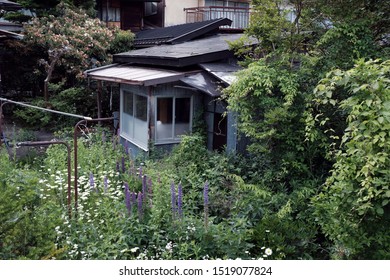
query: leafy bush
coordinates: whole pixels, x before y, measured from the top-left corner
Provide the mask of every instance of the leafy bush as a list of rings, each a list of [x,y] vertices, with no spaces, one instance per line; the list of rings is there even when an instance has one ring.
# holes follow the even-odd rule
[[[10,164],[3,153],[1,153],[0,194],[0,259],[39,259],[47,257],[51,251],[55,248],[55,236],[54,227],[60,219],[62,211],[50,201],[46,202],[41,184],[39,182],[39,174],[35,171],[22,168],[18,168],[14,165]],[[4,163],[12,167],[8,169]]]
[[[322,132],[333,143],[335,164],[321,192],[312,199],[316,209],[315,214],[323,231],[334,243],[334,257],[341,258],[374,258],[387,259],[389,255],[389,247],[390,241],[386,229],[390,224],[389,210],[390,192],[388,187],[390,183],[390,163],[389,159],[390,145],[389,133],[390,125],[390,102],[389,77],[390,61],[365,61],[361,60],[351,69],[347,71],[335,70],[331,72],[317,85],[315,105],[318,105],[320,111],[314,118],[319,122],[321,129],[336,121],[330,116],[324,116],[321,111],[324,105],[330,104],[334,111],[342,111],[346,114],[345,129],[339,136],[334,130],[328,129]],[[340,89],[344,90],[346,97],[342,99],[336,99],[333,93]]]

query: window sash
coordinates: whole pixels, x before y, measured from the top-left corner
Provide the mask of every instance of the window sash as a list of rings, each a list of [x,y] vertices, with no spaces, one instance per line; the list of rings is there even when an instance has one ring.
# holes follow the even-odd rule
[[[191,132],[192,124],[192,97],[157,97],[156,108],[155,126],[156,130],[156,142],[178,142],[182,136],[186,133]]]
[[[148,147],[148,97],[143,95],[138,94],[125,90],[121,94],[122,103],[121,114],[120,135],[124,138],[138,146],[147,151]]]

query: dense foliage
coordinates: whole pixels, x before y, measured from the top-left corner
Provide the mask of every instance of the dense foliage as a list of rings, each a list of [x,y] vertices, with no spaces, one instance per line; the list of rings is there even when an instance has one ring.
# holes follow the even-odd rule
[[[199,136],[187,137],[173,154],[160,162],[132,159],[125,149],[117,143],[117,137],[112,138],[106,133],[87,134],[79,139],[78,156],[79,170],[78,175],[79,196],[77,210],[72,206],[72,217],[68,217],[67,198],[66,148],[59,146],[51,146],[40,162],[31,161],[28,166],[10,162],[3,148],[0,159],[1,204],[2,222],[0,227],[1,241],[0,253],[2,259],[17,259],[21,258],[40,259],[190,259],[242,258],[246,259],[272,257],[271,258],[291,257],[292,252],[282,247],[278,248],[276,253],[264,250],[280,240],[260,240],[260,236],[272,235],[268,229],[257,228],[259,232],[253,232],[251,222],[241,210],[242,197],[246,192],[245,187],[230,179],[228,161],[221,167],[210,168],[212,161],[216,160],[225,161],[223,156],[207,152],[203,154],[205,162],[194,163],[188,170],[193,170],[187,177],[177,171],[178,158],[186,155],[182,151],[188,149],[188,142],[197,150],[203,149],[203,142],[198,142]],[[219,186],[222,181],[229,182],[230,187],[225,189]],[[252,211],[247,206],[244,211]],[[223,204],[228,202],[231,207]]]
[[[66,200],[66,152],[63,146],[51,146],[43,157],[15,161],[0,149],[0,257],[7,259],[219,259],[241,258],[246,259],[389,259],[390,193],[390,80],[388,6],[385,1],[344,0],[326,1],[292,0],[288,1],[253,0],[254,13],[246,34],[258,38],[260,43],[256,49],[242,48],[239,42],[232,44],[242,60],[243,69],[233,84],[223,92],[229,109],[237,114],[239,132],[251,140],[245,155],[229,155],[207,151],[205,140],[201,133],[185,136],[172,153],[162,158],[131,158],[126,145],[119,145],[117,136],[102,131],[86,134],[79,139],[78,172],[79,197],[77,210],[72,202],[72,217],[68,216]],[[83,113],[94,100],[87,98],[78,78],[83,69],[72,60],[73,55],[80,58],[85,67],[108,61],[108,50],[117,51],[127,44],[128,36],[93,24],[97,34],[89,34],[87,26],[96,22],[61,5],[70,16],[61,19],[46,17],[36,20],[21,54],[25,57],[37,47],[45,53],[52,48],[52,56],[47,52],[40,66],[33,64],[42,82],[48,73],[42,66],[48,66],[58,54],[50,90],[54,107]],[[31,126],[44,122],[53,124],[52,120],[23,111]],[[107,35],[115,43],[99,42]],[[72,143],[65,132],[57,136]],[[75,20],[77,28],[68,26],[70,18]]]
[[[390,242],[389,237],[386,233],[390,220],[389,202],[390,196],[390,156],[390,60],[381,63],[377,61],[359,62],[353,69],[346,71],[335,70],[331,72],[320,82],[315,91],[316,97],[314,101],[319,109],[314,118],[322,128],[326,128],[325,135],[331,139],[332,152],[335,162],[321,194],[315,197],[313,201],[316,209],[316,215],[324,231],[339,247],[339,252],[340,257],[365,258],[389,258]],[[329,111],[344,111],[346,127],[341,136],[335,134],[331,127],[335,122],[335,114],[331,115]],[[348,94],[342,100],[337,92],[341,90]],[[325,105],[327,113],[323,112]]]
[[[70,6],[80,8],[84,10],[91,16],[95,16],[95,10],[96,0],[83,0],[85,1],[77,0],[20,0],[15,1],[30,13],[26,13],[28,14],[18,11],[10,12],[6,14],[5,18],[9,20],[23,23],[27,22],[33,18],[33,16],[38,17],[43,17],[47,16],[51,14],[57,14],[56,6],[61,3],[65,3]]]
[[[91,98],[93,94],[84,77],[83,72],[89,69],[107,64],[111,61],[113,53],[131,50],[134,35],[130,32],[121,30],[117,28],[108,28],[98,19],[87,15],[85,10],[75,8],[62,2],[55,7],[55,12],[45,16],[35,18],[25,25],[24,39],[20,41],[11,41],[6,44],[7,55],[6,63],[11,66],[4,69],[4,87],[8,92],[17,92],[16,97],[27,94],[34,97],[32,101],[36,105],[48,107],[58,110],[67,108],[66,112],[82,114],[95,111],[95,104]],[[51,122],[59,123],[65,120],[61,118],[57,120],[41,113],[23,109],[17,111],[17,115],[30,125],[37,125],[44,126]],[[44,123],[38,123],[42,119]]]
[[[389,176],[388,147],[389,139],[388,112],[389,87],[388,48],[386,20],[381,10],[389,8],[373,1],[281,1],[255,0],[254,5],[255,11],[247,34],[260,40],[260,47],[243,55],[243,49],[238,51],[246,67],[238,75],[237,81],[225,90],[225,97],[229,105],[229,109],[238,113],[238,127],[243,134],[250,137],[251,143],[248,150],[252,159],[250,163],[259,169],[249,180],[259,186],[252,191],[267,187],[278,196],[288,194],[292,206],[298,202],[295,193],[305,191],[305,202],[297,205],[290,217],[298,225],[301,218],[307,223],[301,226],[308,235],[307,244],[315,243],[330,258],[389,258],[389,243],[385,229],[388,225],[388,194]],[[319,251],[313,254],[307,247],[306,252],[312,256],[320,256]],[[293,17],[286,18],[290,10],[296,10]],[[260,223],[263,227],[267,220],[263,218]],[[280,216],[274,219],[281,224]],[[369,11],[363,18],[362,11]],[[278,225],[279,230],[286,224]]]

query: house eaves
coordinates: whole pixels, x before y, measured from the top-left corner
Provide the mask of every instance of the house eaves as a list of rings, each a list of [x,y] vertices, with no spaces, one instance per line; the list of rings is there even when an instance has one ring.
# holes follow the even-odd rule
[[[232,64],[217,62],[211,62],[209,63],[201,63],[199,66],[206,71],[221,81],[227,86],[232,84],[236,79],[236,73],[244,68],[236,64]]]
[[[219,97],[221,94],[221,88],[223,87],[222,83],[212,76],[206,72],[201,72],[196,74],[185,77],[180,80],[181,81],[186,84],[212,97]]]
[[[199,65],[204,71],[182,78],[181,81],[186,84],[212,97],[217,97],[221,95],[224,88],[232,83],[236,80],[236,75],[237,71],[241,70],[242,68],[236,64],[229,63],[225,62],[213,62],[209,63],[205,63]]]
[[[23,35],[16,33],[1,29],[0,30],[0,40],[3,39],[15,39],[22,40],[24,36],[25,35]]]
[[[234,53],[230,49],[228,42],[238,40],[243,34],[218,34],[208,37],[173,45],[163,45],[142,49],[133,50],[125,53],[115,54],[113,59],[114,63],[129,63],[160,66],[183,67],[234,57]]]
[[[96,80],[106,81],[119,83],[124,84],[136,85],[143,86],[150,86],[167,83],[178,81],[184,77],[194,72],[175,71],[164,69],[159,68],[143,67],[126,64],[110,64],[110,65],[88,70],[83,73],[88,78]]]

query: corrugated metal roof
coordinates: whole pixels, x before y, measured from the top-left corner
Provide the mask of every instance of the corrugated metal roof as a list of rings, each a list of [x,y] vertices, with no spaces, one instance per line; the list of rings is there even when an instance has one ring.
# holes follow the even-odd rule
[[[114,63],[135,63],[151,65],[171,66],[180,67],[198,64],[233,57],[234,53],[230,49],[228,41],[229,42],[237,40],[243,36],[242,34],[220,34],[174,45],[165,45],[155,46],[143,49],[139,49],[117,54],[114,55]]]
[[[94,79],[114,82],[128,84],[137,85],[148,86],[178,81],[188,74],[185,72],[181,72],[163,69],[159,69],[135,66],[124,64],[125,65],[115,64],[109,65],[98,68],[89,70],[84,72],[87,77]]]
[[[210,63],[203,63],[199,64],[202,68],[225,83],[227,85],[229,85],[233,83],[236,79],[236,72],[242,69],[243,68],[236,64],[223,63],[217,62],[212,62]]]
[[[183,82],[213,97],[217,97],[221,95],[220,87],[222,86],[221,83],[207,73],[203,72],[204,73],[200,73],[183,78],[180,80]]]
[[[169,43],[170,44],[178,43],[188,41],[200,36],[204,35],[213,30],[218,30],[220,26],[231,25],[232,21],[226,18],[220,18],[218,19],[177,25],[141,31],[137,33],[134,42],[134,46],[139,47],[144,47]]]

